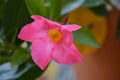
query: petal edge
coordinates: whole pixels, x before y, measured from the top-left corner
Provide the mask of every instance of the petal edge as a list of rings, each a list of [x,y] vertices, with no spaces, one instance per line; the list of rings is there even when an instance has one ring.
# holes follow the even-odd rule
[[[62,28],[67,30],[72,31],[78,30],[82,27],[81,26],[74,24],[70,24],[72,25],[63,25]]]
[[[49,42],[44,42],[43,40],[39,40],[32,43],[31,53],[32,57],[32,58],[35,63],[36,64],[43,70],[44,70],[50,61],[51,60],[50,55],[51,47],[48,45],[46,44]]]
[[[23,27],[18,35],[18,38],[23,40],[31,42],[36,39],[37,36],[36,35],[38,34],[34,28],[31,24],[28,24]]]
[[[82,59],[82,57],[79,52],[75,47],[73,43],[69,48],[64,46],[54,46],[57,48],[52,51],[52,55],[51,55],[53,60],[60,64],[74,64],[81,61]]]

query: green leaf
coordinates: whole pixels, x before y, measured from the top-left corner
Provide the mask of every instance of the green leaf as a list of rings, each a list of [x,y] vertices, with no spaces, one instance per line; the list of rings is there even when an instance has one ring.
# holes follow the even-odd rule
[[[9,44],[8,46],[11,46],[11,48],[14,43],[15,42],[18,31],[22,26],[29,22],[30,22],[30,16],[25,4],[24,0],[8,0],[6,4],[3,17],[2,24],[2,28],[0,30],[3,30],[5,35],[5,40],[3,40]]]
[[[28,51],[26,51],[28,50],[23,48],[19,48],[14,51],[11,63],[14,65],[19,65],[26,61],[30,58],[30,55]]]
[[[23,65],[19,66],[17,73],[16,71],[16,77],[18,75],[20,76],[15,79],[16,80],[24,80],[25,79],[30,80],[34,80],[40,76],[44,71],[40,70],[40,68],[33,64],[32,65],[30,64],[21,64]]]
[[[45,6],[43,2],[41,1],[43,0],[25,0],[27,7],[31,15],[40,15],[46,17],[47,15],[46,7]]]
[[[63,4],[62,2],[62,8],[61,15],[64,15],[73,10],[81,6],[85,1],[86,0],[62,0]]]
[[[97,6],[93,7],[89,7],[90,10],[96,14],[100,16],[107,16],[108,14],[108,13],[105,7],[105,4],[104,4]]]
[[[5,6],[6,3],[5,0],[0,0],[0,42],[2,40],[3,36],[3,30],[1,28],[1,22],[3,17],[3,13]]]
[[[36,80],[36,78],[38,78],[41,74],[42,76],[42,73],[46,70],[43,71],[39,69],[41,68],[38,68],[35,64],[26,62],[22,64],[19,66],[14,66],[16,67],[11,66],[10,62],[6,62],[8,63],[5,63],[1,65],[0,66],[0,80],[2,77],[2,80]],[[3,76],[7,76],[8,77],[3,77]]]
[[[86,0],[84,4],[81,6],[90,7],[97,6],[105,3],[105,0]]]
[[[60,15],[61,10],[62,6],[62,0],[57,1],[59,0],[50,0],[50,11],[51,15],[50,15],[53,20],[57,20],[57,19]]]
[[[7,56],[0,56],[0,65],[6,62],[9,62],[11,59],[11,57]]]
[[[100,48],[100,47],[99,43],[98,43],[93,35],[89,29],[85,27],[82,27],[82,28],[78,30],[73,32],[74,40],[82,44],[87,45],[93,47]]]
[[[0,0],[0,20],[2,18],[3,12],[5,5],[6,1],[4,0]]]

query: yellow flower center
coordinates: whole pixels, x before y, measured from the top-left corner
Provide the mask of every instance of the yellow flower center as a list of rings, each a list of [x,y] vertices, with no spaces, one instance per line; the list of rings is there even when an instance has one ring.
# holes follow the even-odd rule
[[[59,42],[62,38],[62,36],[61,32],[55,29],[53,29],[49,31],[48,34],[49,37],[51,41],[55,42]]]

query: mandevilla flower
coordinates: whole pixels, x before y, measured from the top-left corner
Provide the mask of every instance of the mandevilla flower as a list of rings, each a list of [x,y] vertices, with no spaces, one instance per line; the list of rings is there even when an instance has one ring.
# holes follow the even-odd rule
[[[33,22],[24,26],[20,32],[18,36],[18,38],[19,38],[26,41],[32,42],[31,51],[32,58],[35,63],[43,70],[44,70],[48,63],[52,60],[53,60],[60,64],[73,64],[82,60],[82,58],[79,52],[76,48],[73,43],[73,39],[72,32],[73,31],[77,30],[81,28],[80,26],[74,24],[72,25],[62,25],[44,18],[41,16],[40,16],[35,15],[31,17],[35,20]]]

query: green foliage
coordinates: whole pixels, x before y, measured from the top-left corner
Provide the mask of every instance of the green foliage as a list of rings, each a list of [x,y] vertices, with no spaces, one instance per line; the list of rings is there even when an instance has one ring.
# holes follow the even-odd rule
[[[0,65],[11,60],[11,57],[7,56],[1,56],[0,54]]]
[[[43,72],[44,71],[40,70],[40,68],[33,64],[23,64],[19,66],[18,71],[17,70],[15,74],[16,74],[17,77],[18,75],[20,76],[15,79],[17,80],[24,80],[25,79],[30,80],[34,80],[40,76]],[[24,73],[23,74],[23,72],[24,72]]]
[[[59,0],[59,2],[56,0],[50,0],[50,5],[51,5],[49,9],[51,10],[49,10],[51,15],[52,20],[57,20],[57,19],[60,15],[61,10],[62,6],[62,0]]]
[[[44,71],[40,70],[35,64],[34,65],[31,59],[30,61],[28,61],[26,62],[21,64],[21,65],[13,67],[11,67],[10,63],[11,62],[5,63],[2,65],[0,67],[2,70],[0,70],[0,76],[2,79],[3,80],[24,80],[25,79],[30,80],[34,80],[40,76]],[[3,75],[6,76],[8,77],[3,77]]]
[[[44,4],[41,0],[25,0],[25,2],[29,11],[31,15],[40,15],[46,17],[47,14],[45,5]]]
[[[6,4],[3,16],[2,23],[2,28],[4,32],[3,36],[5,33],[5,39],[6,43],[9,43],[8,46],[12,47],[12,46],[14,43],[15,42],[18,31],[21,27],[30,21],[30,17],[25,5],[24,0],[8,0]]]
[[[74,38],[74,40],[82,44],[94,47],[99,48],[100,48],[100,47],[99,43],[98,43],[93,35],[88,28],[84,27],[82,27],[82,28],[78,30],[73,32]]]
[[[105,4],[100,5],[95,7],[89,7],[90,10],[96,14],[100,16],[107,16],[108,14],[107,10],[106,9]]]
[[[90,7],[97,6],[105,3],[105,0],[85,0],[85,3],[81,6]]]
[[[15,65],[19,65],[23,63],[29,59],[30,58],[30,54],[27,50],[27,49],[19,47],[19,48],[14,51],[12,59],[12,64]]]
[[[5,3],[5,0],[0,0],[0,20],[2,18],[3,12],[5,5],[6,1]]]
[[[63,4],[62,2],[62,8],[61,15],[64,15],[77,8],[81,6],[85,1],[86,0],[62,0]]]

